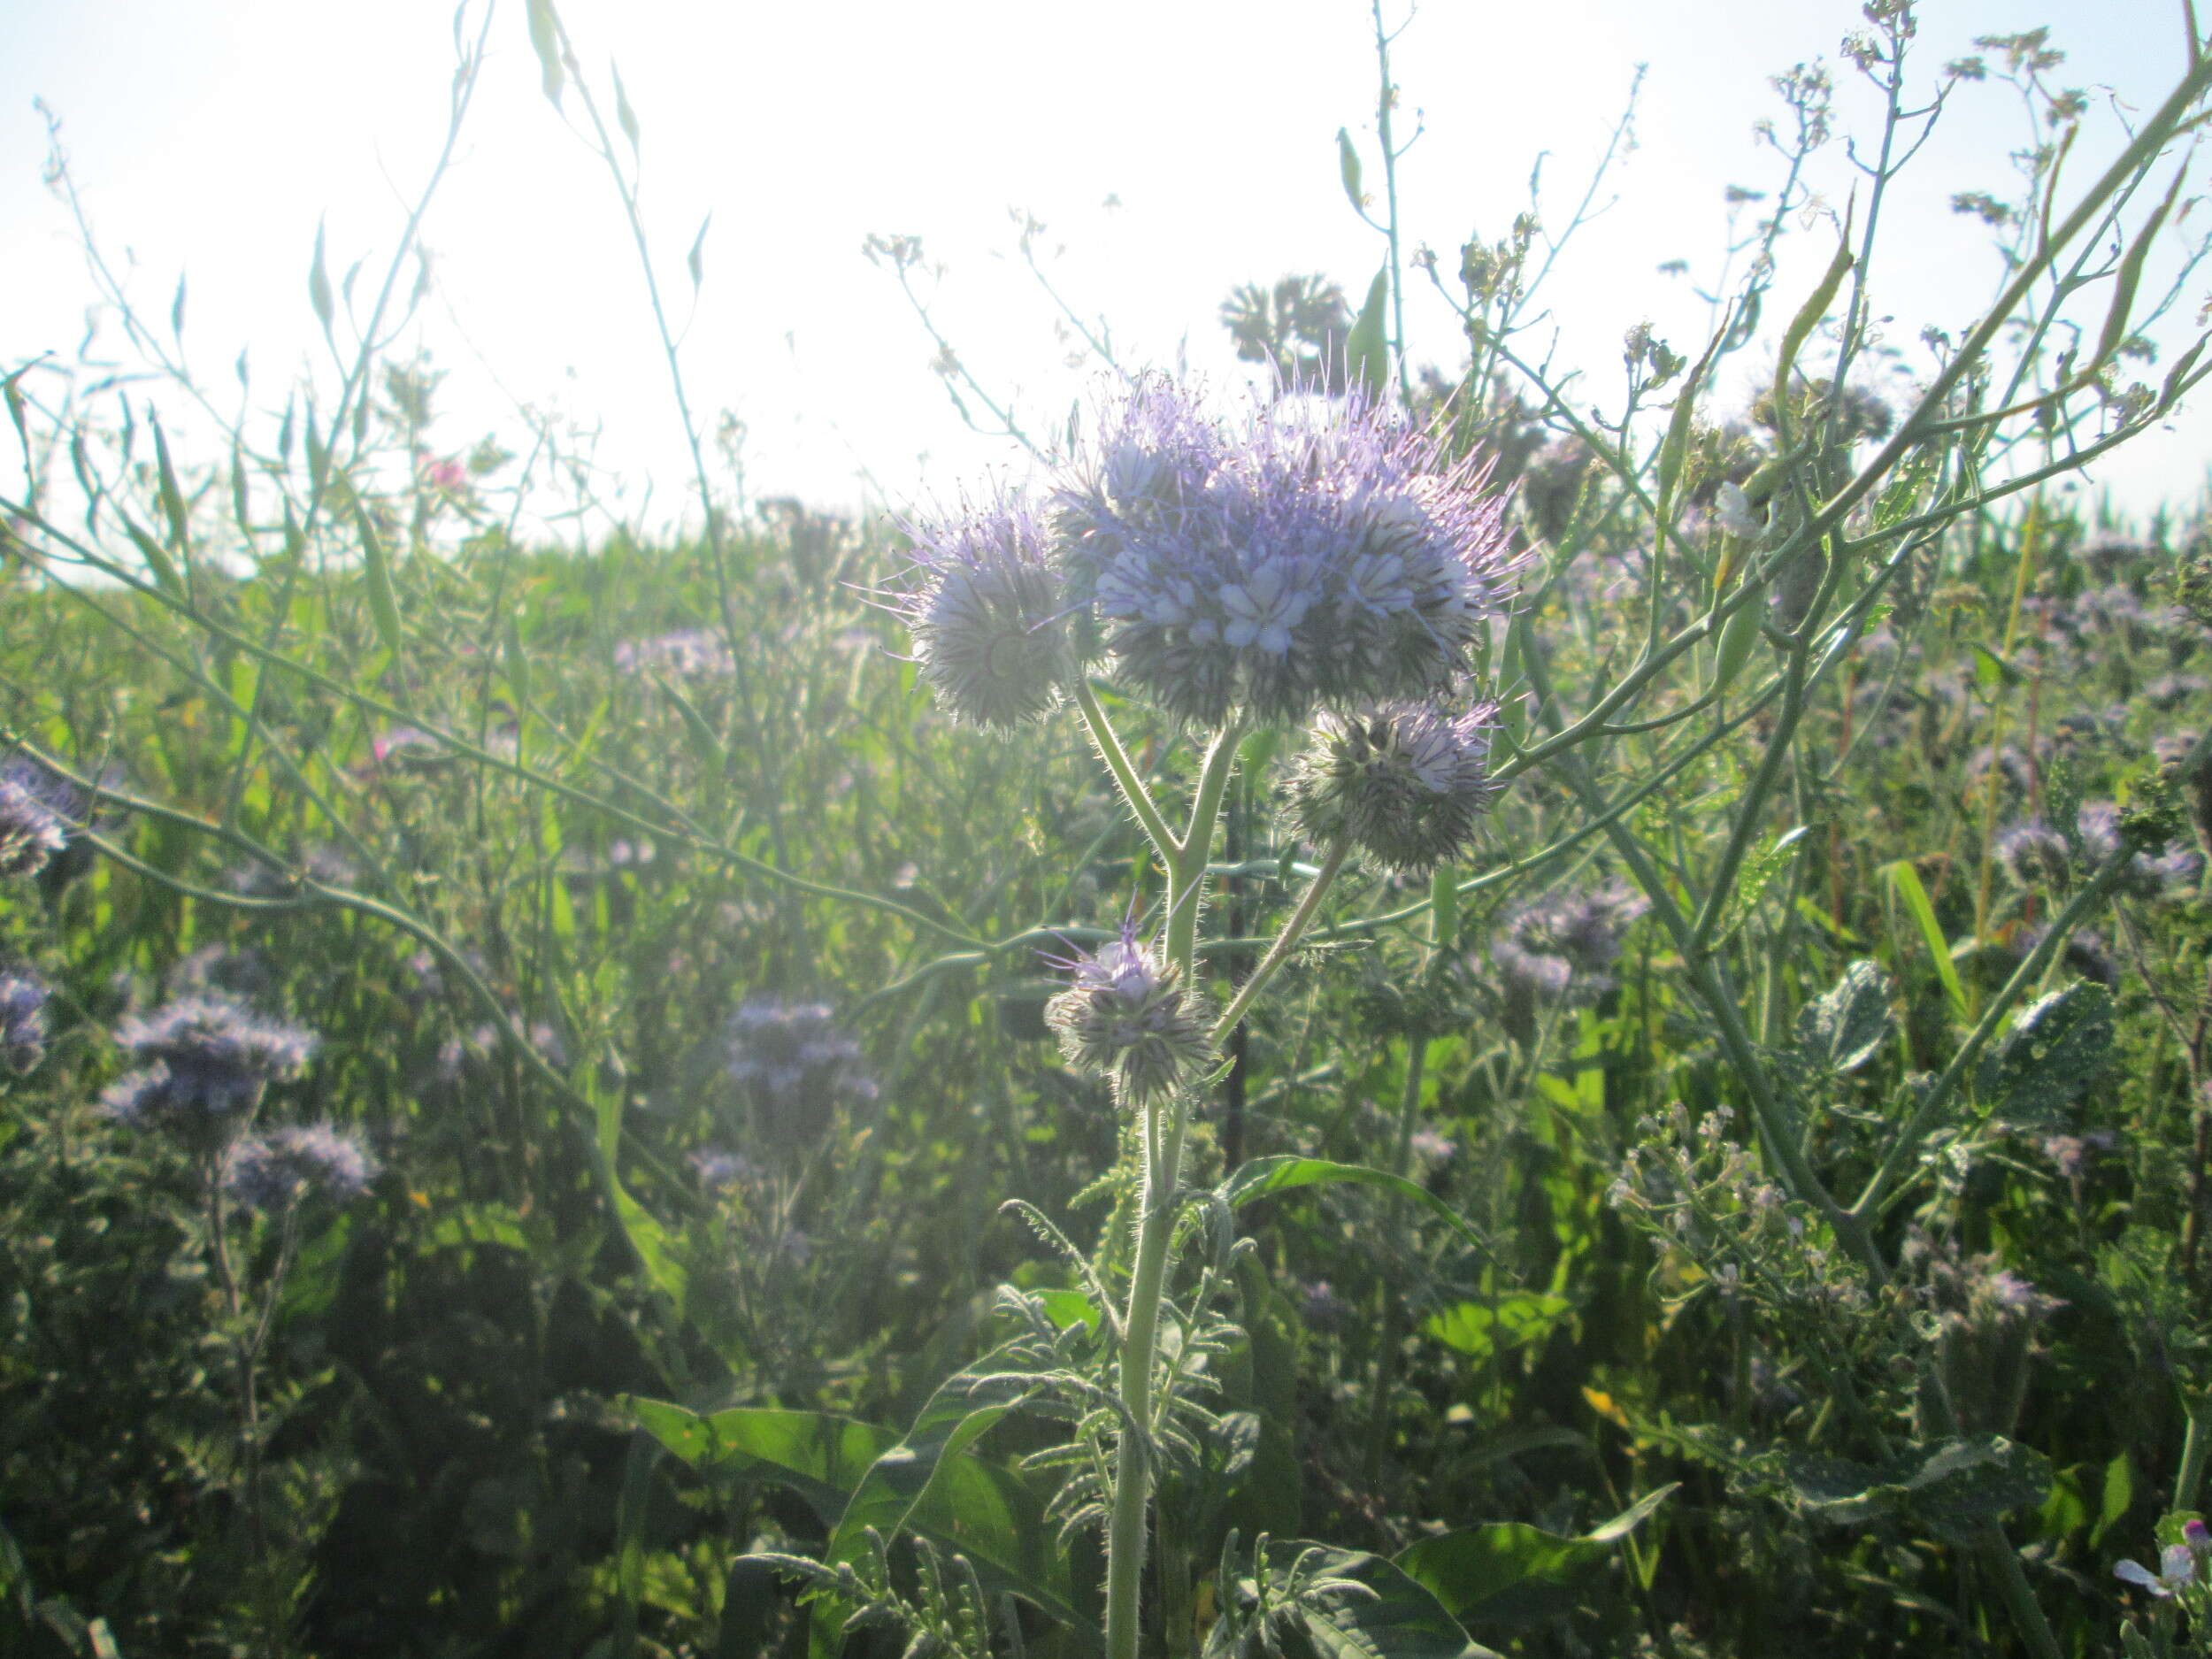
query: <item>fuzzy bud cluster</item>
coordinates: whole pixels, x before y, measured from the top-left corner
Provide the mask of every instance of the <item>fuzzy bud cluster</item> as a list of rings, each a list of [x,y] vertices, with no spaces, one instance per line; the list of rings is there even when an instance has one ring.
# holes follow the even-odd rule
[[[1073,983],[1047,1004],[1046,1023],[1057,1034],[1065,1060],[1080,1071],[1112,1078],[1123,1104],[1133,1107],[1169,1094],[1200,1071],[1210,1057],[1210,1005],[1203,995],[1186,988],[1174,964],[1162,963],[1135,941],[1133,929],[1125,926],[1120,937],[1094,953],[1057,964],[1073,971]]]
[[[1306,834],[1324,845],[1344,836],[1386,868],[1402,873],[1423,874],[1468,849],[1499,787],[1489,774],[1488,761],[1496,704],[1486,703],[1460,713],[1421,703],[1399,703],[1356,718],[1324,715],[1291,786],[1294,806]]]

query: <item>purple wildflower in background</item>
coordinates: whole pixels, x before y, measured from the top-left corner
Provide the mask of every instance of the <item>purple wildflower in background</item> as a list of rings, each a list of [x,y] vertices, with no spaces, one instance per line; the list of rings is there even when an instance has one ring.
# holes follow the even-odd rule
[[[1436,695],[1466,669],[1466,651],[1485,622],[1505,609],[1517,558],[1509,552],[1501,497],[1485,493],[1483,472],[1471,460],[1453,461],[1436,437],[1403,425],[1387,407],[1356,398],[1333,404],[1294,396],[1256,408],[1238,432],[1204,414],[1189,388],[1150,376],[1107,412],[1094,453],[1079,457],[1053,493],[1064,560],[1076,597],[1094,604],[1119,675],[1169,710],[1203,725],[1220,725],[1239,706],[1271,723],[1296,723],[1317,709]]]
[[[149,1018],[127,1017],[117,1026],[116,1040],[137,1067],[103,1093],[106,1115],[124,1123],[162,1128],[193,1144],[221,1143],[242,1129],[268,1083],[298,1077],[316,1045],[311,1033],[260,1018],[226,998],[202,995],[175,1000]]]
[[[702,1187],[710,1193],[724,1191],[752,1177],[757,1172],[750,1162],[740,1155],[719,1148],[707,1147],[692,1151],[689,1159]]]
[[[914,562],[907,589],[890,602],[910,627],[919,675],[954,718],[998,730],[1018,727],[1051,711],[1077,665],[1063,583],[1052,560],[1049,533],[1033,503],[1004,493],[944,523],[909,525]]]
[[[33,1070],[43,1057],[46,1032],[44,1010],[50,991],[40,981],[19,973],[0,974],[0,1060],[19,1075]]]
[[[727,1071],[746,1094],[753,1109],[756,1130],[769,1145],[789,1145],[818,1138],[840,1107],[865,1105],[876,1099],[877,1087],[861,1064],[860,1046],[838,1028],[828,1005],[795,1002],[766,995],[749,997],[732,1016],[727,1029]]]
[[[679,630],[649,639],[617,644],[614,655],[616,666],[626,672],[640,672],[658,668],[686,678],[729,675],[734,672],[734,662],[726,641],[720,634],[707,629]]]
[[[1161,962],[1135,941],[1133,925],[1125,923],[1119,937],[1090,954],[1053,963],[1074,974],[1072,985],[1047,1002],[1045,1022],[1058,1035],[1064,1057],[1076,1069],[1114,1079],[1120,1102],[1131,1107],[1167,1093],[1191,1076],[1209,1058],[1210,1005],[1203,996],[1184,987],[1175,965]]]
[[[29,877],[36,874],[65,848],[66,836],[61,818],[16,774],[0,773],[0,877]]]
[[[1594,1002],[1615,987],[1609,971],[1619,956],[1626,927],[1648,909],[1648,902],[1624,887],[1610,885],[1599,889],[1540,900],[1520,908],[1509,917],[1492,947],[1492,959],[1514,993],[1540,1001]]]
[[[1295,810],[1307,835],[1325,846],[1344,836],[1387,868],[1403,873],[1424,873],[1467,850],[1497,789],[1487,767],[1496,704],[1485,703],[1461,713],[1426,704],[1394,704],[1356,718],[1325,714],[1290,787]]]
[[[2039,820],[2031,819],[2007,827],[1995,837],[1995,853],[2014,880],[2022,887],[2047,886],[2062,891],[2070,887],[2074,869],[2065,837]],[[2194,885],[2202,869],[2201,856],[2193,849],[2176,841],[2159,852],[2138,852],[2127,861],[2118,882],[2118,892],[2134,898],[2156,898]],[[2077,831],[2082,859],[2091,869],[2101,864],[2122,849],[2119,808],[2113,802],[2088,802],[2078,808]]]
[[[326,1124],[281,1126],[265,1134],[246,1136],[233,1143],[225,1155],[223,1179],[226,1191],[243,1207],[277,1216],[315,1194],[342,1205],[363,1194],[376,1171],[376,1164],[357,1140]]]

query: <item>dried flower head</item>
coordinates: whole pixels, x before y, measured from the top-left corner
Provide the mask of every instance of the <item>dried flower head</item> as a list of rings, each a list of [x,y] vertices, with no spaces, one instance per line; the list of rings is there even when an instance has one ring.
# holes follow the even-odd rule
[[[358,1141],[326,1124],[281,1126],[264,1135],[247,1135],[232,1143],[224,1156],[223,1178],[226,1191],[243,1207],[277,1216],[315,1194],[342,1205],[363,1194],[376,1171],[377,1164]]]
[[[311,1033],[259,1018],[236,1002],[215,996],[188,996],[169,1003],[149,1018],[127,1017],[116,1029],[116,1040],[137,1066],[103,1094],[104,1111],[119,1121],[162,1127],[191,1145],[221,1144],[242,1129],[268,1083],[298,1077],[316,1046]]]
[[[893,602],[912,632],[920,674],[955,718],[996,729],[1010,729],[1033,721],[1053,710],[1077,664],[1063,586],[1050,555],[1048,533],[1033,503],[1003,493],[988,503],[940,524],[910,525],[915,564],[909,588]]]
[[[1122,1102],[1133,1106],[1171,1092],[1202,1069],[1210,1056],[1210,1002],[1201,995],[1186,989],[1173,964],[1163,964],[1136,941],[1133,925],[1125,923],[1120,937],[1093,953],[1054,964],[1073,972],[1073,983],[1048,1003],[1045,1017],[1071,1066],[1113,1079]]]
[[[1293,803],[1307,835],[1326,845],[1342,835],[1394,872],[1423,873],[1467,850],[1497,789],[1487,765],[1496,705],[1486,703],[1460,714],[1429,704],[1394,704],[1362,717],[1324,716],[1292,785]]]

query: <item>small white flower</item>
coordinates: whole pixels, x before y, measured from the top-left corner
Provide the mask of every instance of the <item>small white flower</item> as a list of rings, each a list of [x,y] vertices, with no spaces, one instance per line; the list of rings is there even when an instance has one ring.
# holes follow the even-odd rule
[[[1718,488],[1714,516],[1723,529],[1732,534],[1748,539],[1755,538],[1763,533],[1764,526],[1740,486],[1732,481],[1724,481]]]

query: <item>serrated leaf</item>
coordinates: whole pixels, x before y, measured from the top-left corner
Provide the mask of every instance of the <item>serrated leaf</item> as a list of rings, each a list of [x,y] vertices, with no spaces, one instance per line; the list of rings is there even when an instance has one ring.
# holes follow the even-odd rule
[[[1983,1105],[2014,1120],[2048,1117],[2064,1108],[2110,1065],[2114,1033],[2112,997],[2104,986],[2079,980],[2064,989],[2039,1000],[2018,1013],[2007,1034],[1983,1060],[1978,1072],[1977,1090]]]
[[[1890,1007],[1891,985],[1879,968],[1869,960],[1851,962],[1834,987],[1800,1010],[1794,1026],[1797,1048],[1809,1060],[1834,1073],[1847,1073],[1858,1069],[1878,1054],[1894,1026]]]
[[[2051,1487],[2050,1464],[2040,1454],[1999,1436],[1988,1435],[1919,1448],[1878,1467],[1840,1459],[1799,1456],[1787,1461],[1788,1478],[1793,1495],[1804,1511],[1838,1525],[1861,1526],[1887,1519],[1919,1525],[1954,1544],[1974,1541],[1985,1525],[2015,1510],[2040,1504]]]

